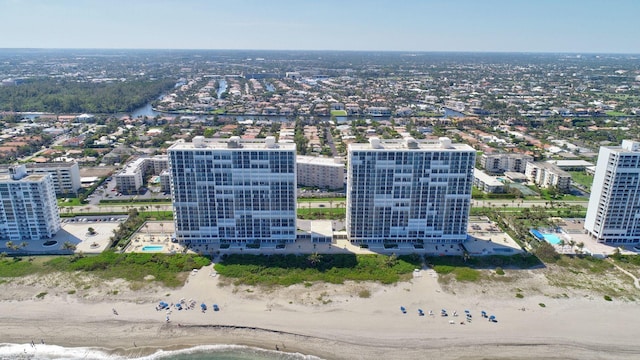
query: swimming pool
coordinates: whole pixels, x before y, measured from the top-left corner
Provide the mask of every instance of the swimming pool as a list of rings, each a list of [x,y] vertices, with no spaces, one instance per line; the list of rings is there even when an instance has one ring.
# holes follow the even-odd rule
[[[165,248],[164,247],[163,245],[146,245],[142,247],[141,250],[145,252],[156,252],[161,251]]]
[[[544,240],[551,244],[556,245],[558,245],[559,244],[561,240],[557,235],[553,234],[543,234]]]
[[[557,235],[550,233],[543,233],[538,230],[534,229],[530,229],[530,233],[540,240],[544,240],[551,244],[555,245],[559,244],[561,240]]]

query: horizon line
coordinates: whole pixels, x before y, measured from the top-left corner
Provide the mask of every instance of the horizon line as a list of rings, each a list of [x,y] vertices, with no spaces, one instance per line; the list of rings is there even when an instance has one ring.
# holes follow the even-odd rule
[[[80,47],[0,47],[0,51],[7,50],[80,50],[135,51],[239,51],[270,52],[367,52],[390,53],[450,53],[473,54],[557,54],[580,55],[584,54],[591,55],[636,55],[640,56],[640,53],[628,52],[610,52],[588,51],[542,51],[532,50],[528,51],[518,50],[423,50],[373,50],[315,49],[235,49],[213,48],[140,48]]]

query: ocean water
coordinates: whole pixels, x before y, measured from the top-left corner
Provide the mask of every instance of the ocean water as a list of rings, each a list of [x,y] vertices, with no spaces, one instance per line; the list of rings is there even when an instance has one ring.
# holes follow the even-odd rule
[[[81,360],[174,360],[323,360],[311,355],[284,352],[237,345],[206,345],[172,351],[158,350],[149,355],[136,355],[135,350],[126,355],[109,353],[108,351],[88,347],[72,348],[37,343],[33,345],[29,344],[0,344],[0,360]]]

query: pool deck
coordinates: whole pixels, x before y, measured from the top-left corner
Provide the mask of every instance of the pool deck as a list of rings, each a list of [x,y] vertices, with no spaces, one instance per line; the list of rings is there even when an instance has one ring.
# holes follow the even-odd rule
[[[469,221],[468,228],[469,241],[463,244],[471,256],[496,255],[514,255],[525,251],[506,233],[501,230],[496,224],[486,217],[471,217]]]
[[[63,218],[61,228],[51,240],[30,240],[24,242],[26,246],[20,248],[17,252],[22,254],[33,255],[62,254],[68,254],[72,251],[64,249],[64,244],[67,242],[76,246],[75,253],[93,254],[97,254],[102,252],[111,246],[111,238],[114,230],[120,225],[120,221],[114,218],[114,221],[106,220],[102,217],[81,217],[72,218]],[[0,252],[5,251],[10,254],[16,251],[3,248],[5,242],[0,243]],[[55,245],[47,246],[43,245],[48,241],[55,241]],[[89,234],[88,229],[90,227],[94,229],[94,234]]]
[[[580,252],[592,255],[596,257],[605,257],[613,254],[618,248],[618,246],[599,243],[584,231],[584,218],[579,219],[562,219],[560,227],[568,237],[576,243],[583,243],[584,245],[582,249],[576,246],[564,245],[566,246],[556,246],[556,250],[560,253],[565,254],[575,254]],[[628,248],[620,247],[622,255],[637,255],[636,252]],[[565,242],[569,242],[566,238]]]
[[[124,252],[166,253],[177,253],[182,252],[185,250],[184,246],[170,241],[171,235],[174,231],[174,225],[173,221],[148,221],[140,227],[140,229],[131,236],[131,240],[129,244],[124,250]],[[163,249],[158,251],[145,251],[141,249],[146,246],[163,246]]]
[[[399,244],[397,248],[384,248],[383,244],[371,244],[369,248],[362,248],[346,240],[336,240],[332,243],[314,243],[309,240],[299,240],[294,243],[286,244],[284,248],[276,248],[274,244],[264,244],[258,249],[247,248],[244,244],[232,244],[227,248],[221,248],[219,244],[192,245],[187,250],[183,245],[171,242],[170,238],[174,231],[174,225],[172,221],[151,221],[146,223],[131,237],[131,241],[124,251],[125,252],[168,253],[197,253],[214,257],[218,255],[238,253],[251,254],[306,254],[315,252],[329,254],[351,253],[356,254],[390,254],[394,253],[398,255],[418,253],[430,256],[460,256],[464,253],[462,248],[457,244],[424,244],[424,249],[416,249],[412,244]],[[462,244],[471,256],[497,255],[511,255],[522,253],[523,249],[507,234],[500,230],[495,223],[484,217],[475,217],[469,220],[468,229],[469,240]],[[142,251],[143,246],[153,246],[163,245],[163,249],[159,251]]]

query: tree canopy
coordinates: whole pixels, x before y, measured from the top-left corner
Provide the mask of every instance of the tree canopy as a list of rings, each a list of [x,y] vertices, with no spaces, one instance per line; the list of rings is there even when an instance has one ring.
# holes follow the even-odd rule
[[[161,94],[174,86],[175,81],[171,79],[149,80],[137,80],[102,83],[81,82],[56,79],[30,79],[19,85],[0,87],[0,110],[4,111],[66,113],[107,113],[130,112],[156,98]]]

